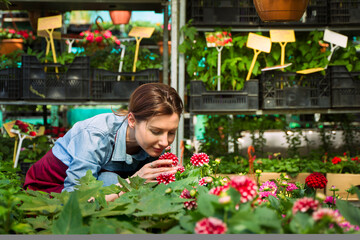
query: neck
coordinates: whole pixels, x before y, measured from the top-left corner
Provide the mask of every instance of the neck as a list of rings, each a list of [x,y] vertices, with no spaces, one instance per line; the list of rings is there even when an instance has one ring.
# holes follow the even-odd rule
[[[140,147],[137,142],[135,136],[135,132],[133,128],[130,128],[128,125],[126,133],[126,153],[131,155],[139,152],[140,148]]]

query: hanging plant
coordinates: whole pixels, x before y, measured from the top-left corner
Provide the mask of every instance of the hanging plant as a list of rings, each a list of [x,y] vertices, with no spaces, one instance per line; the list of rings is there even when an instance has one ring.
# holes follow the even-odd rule
[[[110,16],[114,25],[124,24],[128,24],[130,20],[131,16],[131,11],[109,11]]]
[[[308,4],[309,0],[253,0],[256,10],[258,14],[262,21],[267,22],[280,22],[299,21],[303,15],[305,11]]]

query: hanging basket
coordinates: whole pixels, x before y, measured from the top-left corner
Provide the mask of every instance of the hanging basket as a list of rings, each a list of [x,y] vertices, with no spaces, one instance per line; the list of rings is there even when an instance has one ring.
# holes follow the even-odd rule
[[[110,16],[114,25],[124,24],[128,24],[130,20],[131,16],[131,11],[109,11]]]
[[[0,54],[3,55],[9,54],[15,51],[16,50],[23,50],[23,39],[4,39],[0,41]]]
[[[262,21],[267,22],[284,22],[299,21],[303,15],[305,11],[308,4],[309,0],[253,0],[256,10],[258,14]]]

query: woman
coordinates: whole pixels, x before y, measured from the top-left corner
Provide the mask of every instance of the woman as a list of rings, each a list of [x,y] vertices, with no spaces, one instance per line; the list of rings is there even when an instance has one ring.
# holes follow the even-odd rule
[[[27,173],[24,185],[24,189],[39,190],[49,192],[73,191],[78,179],[84,176],[89,169],[97,179],[103,181],[105,186],[118,183],[118,176],[124,178],[138,176],[144,178],[148,182],[154,181],[158,175],[166,173],[176,173],[177,167],[159,167],[157,166],[167,164],[171,166],[172,160],[156,160],[174,140],[183,108],[182,100],[174,89],[167,85],[160,83],[150,83],[139,86],[131,95],[128,108],[128,113],[124,116],[118,113],[111,113],[101,114],[77,123],[61,138],[56,141],[54,147],[42,158],[31,167]],[[114,200],[113,195],[106,200]]]

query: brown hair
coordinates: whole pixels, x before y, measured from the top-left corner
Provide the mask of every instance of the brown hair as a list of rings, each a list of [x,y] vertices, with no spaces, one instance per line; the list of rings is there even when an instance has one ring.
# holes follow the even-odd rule
[[[141,121],[148,121],[151,117],[161,115],[170,115],[174,113],[178,114],[180,118],[180,116],[183,111],[183,103],[181,99],[176,90],[168,85],[161,83],[148,83],[140,86],[131,94],[128,107],[128,113],[132,112],[136,120]],[[116,112],[117,115],[122,115],[121,112]]]

